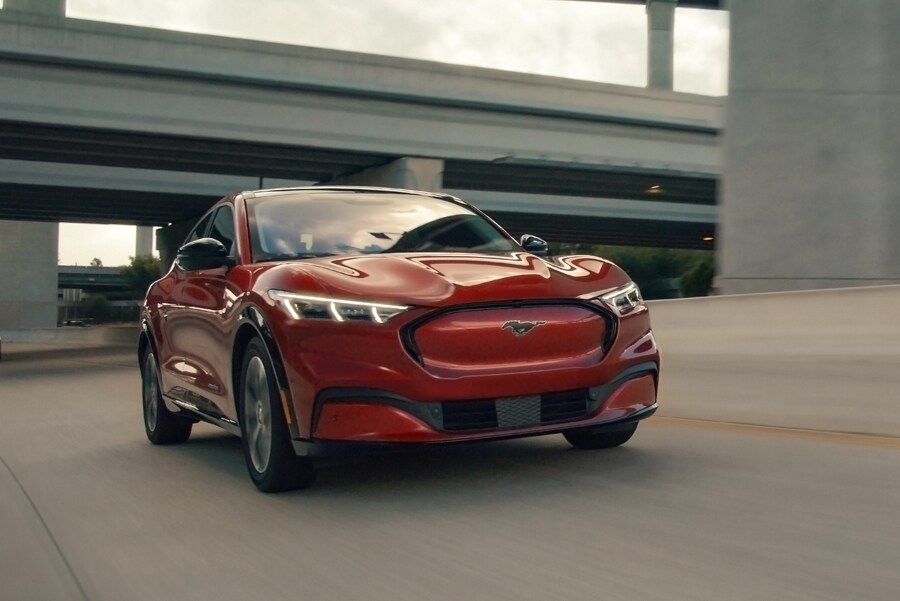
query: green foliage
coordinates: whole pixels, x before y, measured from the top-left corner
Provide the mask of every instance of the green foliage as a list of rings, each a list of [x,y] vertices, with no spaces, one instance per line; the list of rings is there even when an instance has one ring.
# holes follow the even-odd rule
[[[112,314],[112,309],[109,301],[106,296],[99,294],[93,294],[83,301],[85,316],[99,323],[110,321]]]
[[[683,296],[687,297],[702,296],[707,296],[711,290],[713,278],[715,274],[715,267],[713,258],[709,256],[698,258],[681,277],[681,289]]]
[[[656,299],[673,298],[681,296],[698,296],[708,294],[711,285],[712,275],[703,289],[701,276],[708,271],[714,272],[714,262],[713,253],[709,251],[661,248],[587,245],[562,245],[553,249],[553,253],[581,253],[597,255],[611,261],[619,266],[637,283],[645,299]],[[693,287],[686,291],[682,284],[684,276],[696,269],[697,273],[693,274],[691,282]]]
[[[126,279],[136,298],[143,298],[151,284],[162,276],[162,268],[160,260],[148,255],[143,256],[130,257],[130,264],[119,268],[120,272]]]

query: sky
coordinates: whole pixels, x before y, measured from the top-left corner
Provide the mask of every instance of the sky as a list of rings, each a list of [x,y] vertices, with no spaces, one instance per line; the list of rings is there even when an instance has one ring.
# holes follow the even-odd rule
[[[564,0],[268,0],[67,0],[67,15],[71,17],[359,52],[379,54],[642,87],[646,82],[646,18],[643,6]],[[728,32],[727,12],[680,8],[675,12],[675,91],[720,96],[727,92]],[[96,256],[106,265],[123,265],[134,252],[134,230],[133,226],[60,224],[60,263],[86,265]]]

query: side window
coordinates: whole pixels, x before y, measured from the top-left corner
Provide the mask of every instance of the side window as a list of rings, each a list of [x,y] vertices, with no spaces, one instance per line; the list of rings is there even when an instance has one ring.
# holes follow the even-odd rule
[[[228,205],[224,205],[217,210],[213,219],[212,226],[209,232],[208,236],[221,242],[225,246],[230,256],[234,255],[233,251],[235,234],[234,219],[232,208]]]
[[[212,217],[212,213],[210,213],[199,222],[190,233],[185,240],[185,244],[193,241],[200,238],[204,237],[207,227]]]

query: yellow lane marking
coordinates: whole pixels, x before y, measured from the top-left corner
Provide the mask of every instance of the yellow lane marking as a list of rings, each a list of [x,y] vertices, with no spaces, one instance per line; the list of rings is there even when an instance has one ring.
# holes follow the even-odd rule
[[[810,440],[883,447],[900,448],[900,437],[896,437],[877,435],[816,430],[796,428],[704,420],[685,418],[655,416],[648,422],[658,424],[693,427],[713,430],[752,433],[772,435]]]

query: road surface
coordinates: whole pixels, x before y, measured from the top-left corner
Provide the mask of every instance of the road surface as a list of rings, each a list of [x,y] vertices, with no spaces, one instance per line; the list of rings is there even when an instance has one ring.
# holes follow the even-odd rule
[[[870,363],[838,373],[799,357],[774,361],[672,357],[665,366],[660,414],[643,423],[628,446],[608,451],[575,451],[559,436],[471,446],[447,447],[339,463],[323,468],[313,489],[277,495],[258,494],[245,472],[239,440],[202,424],[185,446],[151,447],[142,431],[138,372],[131,348],[11,355],[7,344],[0,375],[0,600],[344,600],[712,600],[895,600],[900,598],[900,439],[893,429],[898,414],[859,416],[850,428],[841,427],[848,407],[838,402],[843,389],[859,396],[900,397],[895,373]],[[826,397],[821,407],[823,370],[827,372]]]

